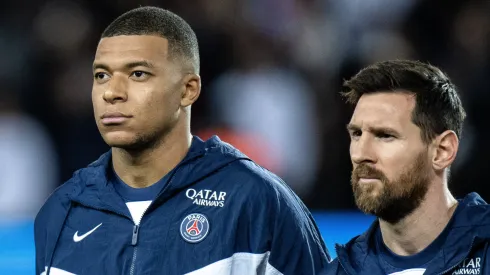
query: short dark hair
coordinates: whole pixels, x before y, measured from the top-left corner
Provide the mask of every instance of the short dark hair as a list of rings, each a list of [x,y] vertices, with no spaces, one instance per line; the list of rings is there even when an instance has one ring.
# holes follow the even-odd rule
[[[195,33],[188,23],[183,19],[177,15],[167,10],[161,8],[148,6],[133,9],[121,15],[112,22],[103,32],[101,38],[123,35],[156,35],[167,39],[169,43],[169,58],[182,57],[190,61],[196,73],[199,73],[200,68],[199,51],[197,38]]]
[[[414,94],[416,101],[412,116],[412,122],[421,129],[422,139],[424,142],[428,143],[439,134],[447,130],[453,130],[461,139],[463,124],[466,114],[456,88],[447,75],[438,68],[434,66],[419,61],[403,60],[391,60],[376,63],[363,69],[352,78],[344,82],[342,94],[349,103],[356,105],[362,95],[371,93],[382,92],[405,92]]]

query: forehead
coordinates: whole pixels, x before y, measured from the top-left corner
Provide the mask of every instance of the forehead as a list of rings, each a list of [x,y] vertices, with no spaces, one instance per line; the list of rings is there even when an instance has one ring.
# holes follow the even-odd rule
[[[165,62],[167,58],[168,50],[168,40],[160,36],[148,35],[120,35],[122,36],[107,37],[101,39],[96,50],[95,61],[105,63],[123,63],[129,61],[134,61],[135,59],[148,60],[154,63]]]
[[[378,127],[386,127],[403,128],[412,123],[412,112],[415,105],[415,98],[413,94],[402,92],[376,92],[378,93],[363,94],[357,104],[350,122],[361,127],[365,126]]]

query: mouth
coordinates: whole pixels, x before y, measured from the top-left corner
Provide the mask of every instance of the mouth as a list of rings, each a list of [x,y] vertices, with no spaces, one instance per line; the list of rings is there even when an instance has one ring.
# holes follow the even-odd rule
[[[118,125],[123,123],[130,119],[133,116],[128,115],[118,112],[106,112],[100,117],[102,124],[107,125]]]
[[[360,184],[364,184],[375,183],[380,181],[381,180],[377,178],[361,177],[358,179],[358,183]]]

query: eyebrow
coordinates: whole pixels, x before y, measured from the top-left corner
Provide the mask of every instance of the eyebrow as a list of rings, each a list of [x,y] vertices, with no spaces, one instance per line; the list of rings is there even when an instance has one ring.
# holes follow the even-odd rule
[[[150,68],[155,68],[155,66],[150,62],[146,60],[141,60],[143,61],[136,61],[125,64],[124,67],[126,69],[132,69],[136,67],[144,67],[152,69]],[[106,70],[108,71],[111,69],[110,68],[107,64],[101,63],[94,63],[93,66],[93,70],[100,69]]]
[[[356,125],[352,124],[347,124],[346,127],[347,130],[350,131],[355,131],[360,130],[360,127]]]

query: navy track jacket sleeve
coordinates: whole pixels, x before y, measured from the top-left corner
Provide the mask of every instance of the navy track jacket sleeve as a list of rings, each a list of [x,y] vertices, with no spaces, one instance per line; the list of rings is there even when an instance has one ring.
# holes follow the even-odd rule
[[[36,274],[42,274],[49,267],[45,264],[51,261],[59,234],[64,222],[66,215],[70,208],[71,204],[69,200],[67,199],[65,191],[70,188],[68,183],[55,191],[47,200],[35,218],[34,227],[35,254],[36,262],[35,264]],[[49,254],[46,253],[50,250]]]
[[[317,274],[331,260],[320,233],[312,216],[309,211],[299,198],[279,179],[277,179],[278,184],[273,185],[275,193],[275,200],[272,204],[272,218],[274,219],[272,240],[269,261],[270,265],[282,274]]]
[[[39,226],[36,222],[34,228],[35,251],[36,256],[35,259],[36,259],[35,266],[36,271],[35,274],[41,274],[44,270],[45,255],[43,253],[45,245],[45,236],[44,232]]]

